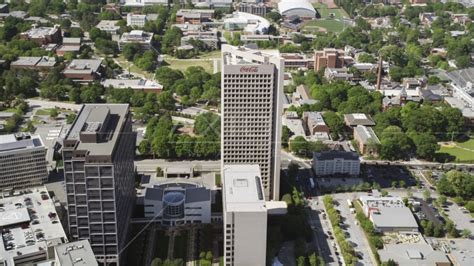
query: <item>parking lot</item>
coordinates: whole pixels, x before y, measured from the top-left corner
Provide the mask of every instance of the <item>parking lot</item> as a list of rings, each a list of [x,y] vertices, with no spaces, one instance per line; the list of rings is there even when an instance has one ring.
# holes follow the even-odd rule
[[[422,199],[418,198],[414,198],[414,200],[420,203],[420,205],[418,211],[415,211],[415,215],[419,218],[419,220],[425,219],[432,222],[434,224],[444,224],[445,222],[444,218],[441,216],[436,208],[432,203],[428,203]]]
[[[381,188],[388,188],[392,187],[392,182],[396,181],[398,185],[400,182],[405,183],[405,186],[414,186],[417,184],[417,180],[413,177],[410,171],[404,167],[400,166],[384,166],[368,165],[364,165],[361,169],[361,176],[364,177],[364,181],[371,183],[375,182],[379,184]]]

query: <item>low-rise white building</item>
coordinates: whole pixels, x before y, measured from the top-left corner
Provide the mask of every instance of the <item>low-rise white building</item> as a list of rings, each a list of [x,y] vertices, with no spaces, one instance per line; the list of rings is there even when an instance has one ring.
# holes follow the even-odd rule
[[[354,152],[337,151],[325,151],[313,154],[313,161],[312,166],[316,176],[329,176],[334,175],[357,176],[360,174],[360,162],[359,155]]]
[[[153,33],[140,30],[132,30],[131,32],[127,33],[123,33],[118,43],[119,49],[122,50],[125,45],[131,43],[137,43],[141,45],[142,49],[147,50],[151,49],[152,47]]]
[[[266,258],[267,228],[267,212],[259,165],[223,165],[223,198],[224,232],[224,265],[245,265],[264,266]]]
[[[101,29],[99,30],[104,31],[113,35],[118,33],[117,32],[119,31],[120,27],[120,26],[117,25],[119,21],[120,20],[101,20],[96,26],[96,28]]]
[[[129,26],[144,27],[147,20],[147,16],[144,14],[138,14],[128,13],[127,16],[127,26]]]
[[[406,207],[401,197],[390,197],[368,196],[361,196],[360,199],[364,213],[373,223],[375,230],[382,232],[388,232],[411,231],[418,232],[418,225],[410,209]]]

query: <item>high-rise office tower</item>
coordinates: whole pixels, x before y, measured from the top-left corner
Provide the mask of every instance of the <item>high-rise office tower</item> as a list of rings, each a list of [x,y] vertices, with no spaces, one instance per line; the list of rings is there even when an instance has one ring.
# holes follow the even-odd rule
[[[81,109],[63,143],[63,153],[68,212],[69,232],[74,240],[89,239],[93,251],[99,262],[121,264],[122,257],[121,252],[127,242],[127,231],[134,201],[134,165],[135,143],[136,135],[132,131],[131,117],[128,104],[86,104]]]
[[[267,221],[267,209],[265,203],[260,175],[259,165],[226,165],[223,170],[223,202],[224,238],[224,263],[228,266],[245,266],[249,265],[258,266],[266,266]]]
[[[221,166],[233,164],[258,164],[260,168],[262,181],[266,199],[279,200],[280,172],[281,122],[284,61],[278,54],[271,54],[241,47],[222,45],[222,70],[221,101],[222,114],[221,125]]]

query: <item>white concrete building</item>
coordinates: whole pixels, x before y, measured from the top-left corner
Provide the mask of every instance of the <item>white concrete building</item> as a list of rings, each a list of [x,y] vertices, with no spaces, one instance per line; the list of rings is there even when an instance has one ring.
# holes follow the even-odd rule
[[[401,197],[389,197],[367,196],[361,196],[360,199],[364,213],[373,223],[375,230],[382,232],[404,231],[409,232],[418,232],[418,225],[410,209],[406,207]]]
[[[222,108],[221,131],[221,156],[223,165],[236,164],[259,164],[266,199],[279,199],[280,173],[281,123],[283,88],[283,80],[284,60],[276,54],[268,54],[255,50],[227,45],[222,46],[222,77],[221,104]]]
[[[258,165],[224,165],[223,194],[224,236],[224,263],[228,266],[245,266],[249,265],[258,266],[265,266],[267,234],[267,210],[263,193],[261,179],[260,170]]]
[[[271,24],[268,20],[260,16],[248,13],[242,12],[234,12],[233,14],[224,19],[224,28],[228,30],[241,30],[246,33],[253,34],[266,34]]]
[[[46,155],[46,149],[43,142],[39,136],[32,136],[20,133],[16,135],[13,134],[0,136],[0,190],[8,190],[28,187],[40,185],[46,182],[48,177]]]
[[[144,27],[147,20],[147,16],[143,14],[138,14],[128,13],[127,16],[127,26],[129,26]]]
[[[360,161],[359,156],[356,152],[334,151],[324,151],[326,152],[314,153],[313,158],[313,169],[316,176],[341,175],[358,176],[360,172]]]
[[[140,30],[132,30],[131,32],[127,33],[123,33],[118,43],[119,49],[122,50],[125,45],[131,43],[135,43],[140,44],[143,50],[148,50],[152,48],[153,33]]]
[[[291,16],[297,16],[301,18],[302,19],[312,19],[316,18],[316,11],[310,1],[306,0],[281,0],[278,4],[278,11],[280,12],[281,16],[287,18]]]

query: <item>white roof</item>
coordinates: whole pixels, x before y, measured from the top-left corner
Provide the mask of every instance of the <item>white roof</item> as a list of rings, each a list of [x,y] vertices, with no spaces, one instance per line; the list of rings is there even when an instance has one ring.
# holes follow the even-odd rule
[[[281,0],[278,4],[278,9],[281,14],[293,9],[304,9],[315,13],[316,15],[316,12],[314,8],[311,3],[307,0]]]
[[[225,208],[227,212],[252,211],[266,211],[265,202],[261,180],[260,167],[257,165],[224,165],[224,188],[225,196]]]

